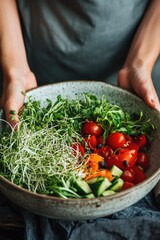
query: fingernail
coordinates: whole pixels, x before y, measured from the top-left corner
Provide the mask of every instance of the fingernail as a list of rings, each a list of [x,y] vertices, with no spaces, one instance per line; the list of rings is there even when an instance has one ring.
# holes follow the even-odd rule
[[[151,102],[154,107],[156,106],[154,99],[152,97]]]
[[[153,106],[153,107],[159,111],[160,111],[160,104],[154,103],[156,102],[152,99],[151,98],[151,102]]]
[[[17,121],[13,121],[11,124],[15,131],[17,131],[19,129],[19,125]]]

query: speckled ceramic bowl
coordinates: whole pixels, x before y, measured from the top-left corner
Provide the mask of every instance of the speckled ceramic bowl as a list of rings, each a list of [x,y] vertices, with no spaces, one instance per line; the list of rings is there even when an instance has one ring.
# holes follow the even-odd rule
[[[88,92],[95,94],[97,97],[101,97],[105,93],[107,100],[114,104],[120,105],[127,111],[131,113],[138,113],[142,110],[145,114],[146,118],[150,118],[157,130],[156,135],[152,144],[150,151],[149,150],[151,164],[147,172],[147,179],[133,188],[129,189],[108,197],[102,197],[90,199],[64,199],[56,197],[35,194],[13,184],[4,178],[0,176],[0,191],[5,195],[13,202],[21,207],[37,214],[49,217],[54,219],[75,220],[91,219],[101,217],[112,214],[125,208],[137,202],[153,189],[153,188],[160,179],[160,152],[159,148],[160,138],[160,113],[146,106],[146,105],[142,100],[128,92],[114,86],[100,82],[90,81],[74,81],[70,82],[60,83],[37,88],[37,89],[31,91],[26,95],[32,96],[36,99],[40,100],[44,103],[46,97],[54,101],[59,93],[64,97],[75,98],[77,93]]]

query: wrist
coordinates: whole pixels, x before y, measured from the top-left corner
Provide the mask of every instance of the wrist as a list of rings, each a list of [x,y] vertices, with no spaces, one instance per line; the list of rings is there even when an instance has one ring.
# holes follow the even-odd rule
[[[131,68],[135,69],[142,68],[146,69],[146,71],[150,74],[151,74],[154,64],[158,56],[157,52],[153,53],[154,52],[141,51],[140,48],[139,49],[129,53],[125,62],[124,67],[129,69]]]
[[[3,76],[4,86],[9,86],[10,84],[15,85],[20,84],[18,85],[22,86],[24,92],[30,89],[37,87],[37,82],[34,73],[28,68],[25,69],[12,67],[8,69],[3,71]]]
[[[133,66],[146,66],[150,72],[152,71],[154,64],[158,57],[160,53],[160,40],[159,42],[160,34],[160,1],[158,0],[159,1],[153,0],[155,1],[150,1],[150,4],[142,21],[136,33],[132,43],[131,46],[129,53],[127,57],[125,65],[130,66],[131,63],[132,65]]]
[[[0,55],[0,61],[2,68],[2,69],[4,72],[8,72],[12,70],[13,69],[24,69],[24,71],[29,69],[28,63],[25,50],[24,47],[17,43],[10,45],[9,44],[7,40],[5,42],[1,41],[1,47],[0,45],[1,50]]]

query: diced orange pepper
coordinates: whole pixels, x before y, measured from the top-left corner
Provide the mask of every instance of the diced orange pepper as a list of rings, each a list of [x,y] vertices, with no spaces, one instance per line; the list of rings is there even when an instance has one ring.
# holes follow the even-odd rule
[[[102,170],[89,175],[84,179],[87,180],[97,177],[101,177],[100,176],[108,178],[109,181],[112,181],[113,179],[113,177],[111,173],[108,169],[104,169],[106,170]]]
[[[90,154],[86,160],[87,164],[87,165],[91,167],[91,170],[93,173],[98,171],[99,167],[99,162],[105,161],[103,160],[105,159],[101,156],[97,154],[93,153],[94,154]]]
[[[111,173],[108,169],[100,170],[99,169],[99,162],[105,161],[103,160],[105,159],[101,156],[95,153],[93,153],[89,155],[86,160],[86,168],[84,169],[84,173],[85,172],[87,176],[86,176],[85,180],[87,180],[97,177],[102,176],[108,178],[109,182],[110,181],[114,178],[113,177]]]

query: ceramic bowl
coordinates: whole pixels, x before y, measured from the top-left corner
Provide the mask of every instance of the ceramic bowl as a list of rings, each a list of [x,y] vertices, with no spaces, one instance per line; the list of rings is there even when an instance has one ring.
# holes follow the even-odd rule
[[[46,99],[56,100],[56,96],[60,94],[64,97],[71,98],[75,98],[77,93],[89,92],[99,97],[106,95],[107,100],[112,103],[121,106],[130,113],[138,113],[143,110],[146,118],[150,118],[156,129],[155,137],[149,152],[151,164],[147,172],[147,179],[134,187],[123,191],[111,196],[88,199],[64,199],[56,197],[43,195],[34,193],[20,187],[12,183],[3,177],[0,177],[0,191],[5,195],[13,202],[22,208],[26,209],[31,212],[54,219],[73,220],[77,220],[92,219],[109,215],[128,207],[141,199],[152,190],[160,178],[160,153],[159,149],[160,137],[160,113],[157,111],[150,108],[138,97],[130,93],[115,86],[110,85],[97,81],[69,81],[71,82],[66,82],[47,85],[28,92],[27,95],[33,97],[37,100],[40,100],[43,104]]]

